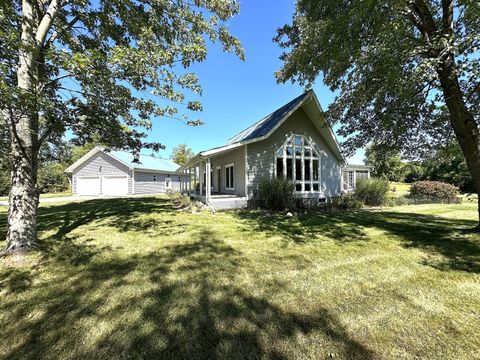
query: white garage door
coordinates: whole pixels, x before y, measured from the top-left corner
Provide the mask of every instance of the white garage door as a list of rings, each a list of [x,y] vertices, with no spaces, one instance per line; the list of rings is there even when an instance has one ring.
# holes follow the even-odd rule
[[[119,196],[128,194],[128,178],[125,176],[104,176],[102,180],[102,191],[103,195],[110,195]]]
[[[100,177],[78,177],[77,180],[77,194],[80,195],[99,195],[100,193]]]

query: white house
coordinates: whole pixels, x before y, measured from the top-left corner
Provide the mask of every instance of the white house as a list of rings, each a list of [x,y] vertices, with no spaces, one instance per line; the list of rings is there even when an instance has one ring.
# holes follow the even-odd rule
[[[295,184],[296,197],[307,198],[311,201],[325,202],[340,195],[342,191],[342,170],[346,163],[337,140],[326,119],[314,91],[309,90],[233,137],[223,146],[203,151],[178,170],[184,174],[191,176],[192,180],[182,190],[215,207],[224,208],[245,206],[249,200],[254,199],[258,194],[258,185],[262,178],[285,177],[292,180]]]
[[[138,163],[134,163],[132,154],[124,151],[107,151],[97,147],[69,167],[66,171],[70,175],[74,194],[81,195],[120,195],[164,193],[168,189],[181,191],[199,199],[217,208],[234,208],[246,206],[249,200],[257,199],[258,193],[258,185],[263,178],[284,177],[294,182],[296,196],[314,202],[324,202],[354,189],[357,179],[370,176],[371,168],[363,165],[347,165],[333,131],[325,119],[322,109],[314,92],[310,90],[286,104],[230,139],[225,145],[200,152],[184,166],[180,167],[172,161],[151,156],[141,155]]]

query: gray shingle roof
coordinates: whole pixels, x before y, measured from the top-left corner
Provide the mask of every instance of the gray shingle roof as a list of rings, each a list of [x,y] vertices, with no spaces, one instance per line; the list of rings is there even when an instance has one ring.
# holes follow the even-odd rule
[[[310,90],[301,95],[281,107],[269,115],[263,118],[251,126],[244,130],[239,133],[228,140],[227,145],[233,144],[239,142],[254,139],[266,135],[272,129],[290,112],[310,94]]]

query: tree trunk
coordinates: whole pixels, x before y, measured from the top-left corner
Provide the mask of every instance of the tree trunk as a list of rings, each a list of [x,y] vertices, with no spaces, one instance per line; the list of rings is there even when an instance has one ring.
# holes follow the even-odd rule
[[[480,132],[473,115],[469,112],[464,100],[456,72],[453,54],[450,54],[445,58],[442,66],[438,70],[440,80],[444,97],[450,116],[450,121],[460,145],[477,191],[478,195],[478,206],[479,222],[476,228],[480,232]]]
[[[35,161],[31,161],[35,156],[31,148],[22,150],[18,146],[12,142],[12,155],[11,188],[9,198],[9,204],[8,223],[6,252],[13,252],[27,250],[35,245],[37,237],[36,220],[38,204],[38,193],[36,189],[36,168]],[[29,160],[25,155],[24,150],[31,155]]]
[[[19,93],[21,100],[21,107],[9,111],[9,119],[11,146],[11,187],[9,199],[8,225],[6,243],[6,252],[12,252],[28,249],[35,245],[37,238],[36,219],[38,204],[38,194],[36,189],[38,153],[38,112],[36,104],[36,86],[38,82],[38,71],[34,25],[39,20],[34,18],[33,3],[29,0],[22,0],[22,46],[20,50],[17,78]]]

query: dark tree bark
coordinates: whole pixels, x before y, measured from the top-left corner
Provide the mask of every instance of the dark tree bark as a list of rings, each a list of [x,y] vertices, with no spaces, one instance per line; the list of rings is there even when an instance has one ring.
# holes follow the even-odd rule
[[[450,121],[463,152],[468,167],[473,179],[478,195],[478,205],[479,223],[475,230],[480,231],[480,134],[479,129],[472,114],[467,109],[454,67],[453,56],[449,56],[449,58],[444,62],[444,66],[438,70],[440,80],[444,96],[450,115]]]
[[[431,46],[431,48],[428,56],[434,58],[441,60],[437,70],[438,77],[441,85],[445,102],[449,111],[450,122],[463,153],[477,191],[478,197],[478,211],[479,221],[475,230],[480,232],[480,131],[473,115],[468,109],[459,81],[455,61],[455,56],[451,51],[454,44],[454,25],[453,0],[442,0],[442,20],[441,24],[437,25],[428,7],[423,0],[411,0],[408,5],[413,12],[418,16],[419,21],[413,23],[422,34],[424,41]],[[433,44],[432,40],[438,40],[439,36],[443,41],[439,42],[445,45],[439,48]]]

